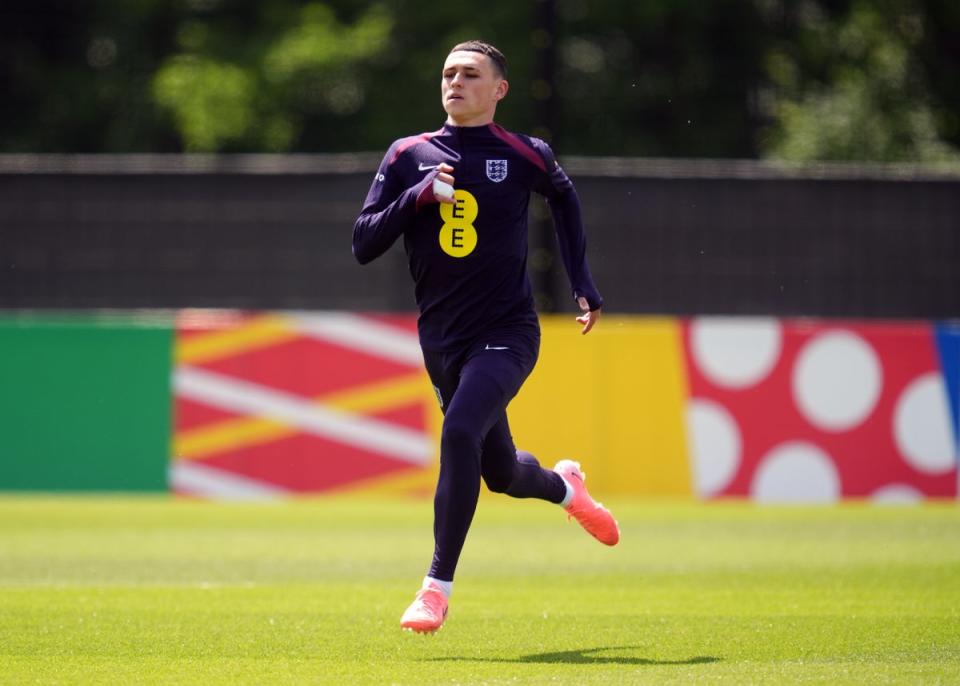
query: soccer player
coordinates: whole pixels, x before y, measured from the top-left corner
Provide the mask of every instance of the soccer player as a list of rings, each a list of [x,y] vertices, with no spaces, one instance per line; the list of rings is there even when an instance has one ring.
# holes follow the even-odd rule
[[[353,254],[362,265],[380,256],[402,235],[419,309],[418,329],[425,365],[444,415],[440,449],[440,471],[434,502],[434,557],[419,593],[400,620],[403,629],[432,633],[444,624],[455,570],[477,504],[481,478],[490,490],[517,498],[537,498],[559,504],[592,535],[610,547],[619,541],[619,526],[608,510],[588,496],[579,463],[563,459],[551,470],[542,468],[534,455],[515,449],[505,410],[535,365],[541,337],[527,270],[527,219],[530,191],[544,195],[552,210],[562,258],[582,315],[577,318],[585,335],[598,323],[603,302],[588,269],[579,201],[572,185],[545,141],[505,131],[493,121],[497,105],[509,92],[506,61],[500,50],[479,40],[454,45],[442,69],[441,98],[448,119],[440,130],[396,140],[388,150],[376,174],[353,232]]]

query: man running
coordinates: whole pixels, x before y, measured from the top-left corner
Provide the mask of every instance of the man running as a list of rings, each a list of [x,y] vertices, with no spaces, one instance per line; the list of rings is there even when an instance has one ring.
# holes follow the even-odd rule
[[[619,541],[619,526],[608,510],[588,496],[579,463],[563,459],[551,470],[543,469],[532,454],[515,450],[505,410],[533,369],[538,356],[540,332],[527,270],[527,213],[531,190],[545,196],[554,217],[561,255],[582,315],[576,318],[586,335],[599,320],[603,302],[589,271],[579,202],[572,184],[543,140],[508,132],[493,122],[497,104],[508,92],[506,59],[497,48],[477,40],[454,45],[443,66],[440,96],[448,118],[440,130],[395,140],[383,159],[353,230],[353,254],[362,265],[376,259],[402,235],[419,307],[418,331],[425,364],[444,414],[440,451],[440,473],[434,501],[435,548],[432,564],[417,596],[400,620],[402,628],[424,633],[439,630],[446,616],[455,569],[477,505],[481,478],[490,490],[518,498],[537,498],[559,504],[593,536],[611,547]]]

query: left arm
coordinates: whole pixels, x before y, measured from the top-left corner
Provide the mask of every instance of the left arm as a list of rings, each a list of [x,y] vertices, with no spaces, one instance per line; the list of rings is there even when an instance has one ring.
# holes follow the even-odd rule
[[[576,320],[584,325],[582,333],[588,333],[599,319],[602,310],[603,300],[593,280],[586,258],[586,240],[579,199],[571,181],[556,161],[553,153],[547,144],[537,139],[531,139],[546,164],[546,171],[537,190],[546,197],[554,220],[560,252],[572,289],[573,297],[584,313]]]

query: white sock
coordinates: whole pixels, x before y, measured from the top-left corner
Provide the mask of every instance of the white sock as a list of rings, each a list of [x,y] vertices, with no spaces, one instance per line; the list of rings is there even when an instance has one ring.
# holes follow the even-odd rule
[[[431,585],[434,585],[440,588],[444,594],[448,599],[451,597],[453,588],[453,582],[440,580],[429,576],[426,576],[423,581],[422,588],[426,588]]]
[[[561,476],[561,478],[566,488],[566,494],[563,500],[558,504],[562,507],[565,508],[569,505],[572,500],[574,495],[574,491],[571,485],[566,479]]]

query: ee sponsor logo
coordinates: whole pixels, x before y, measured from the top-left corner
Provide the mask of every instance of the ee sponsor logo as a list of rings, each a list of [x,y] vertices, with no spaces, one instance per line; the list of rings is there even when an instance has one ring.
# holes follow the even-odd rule
[[[462,189],[456,189],[454,195],[454,203],[440,203],[439,208],[440,215],[444,222],[439,232],[439,242],[442,250],[447,254],[456,258],[463,258],[473,252],[477,243],[477,233],[473,223],[477,218],[479,211],[478,203],[471,193]]]

